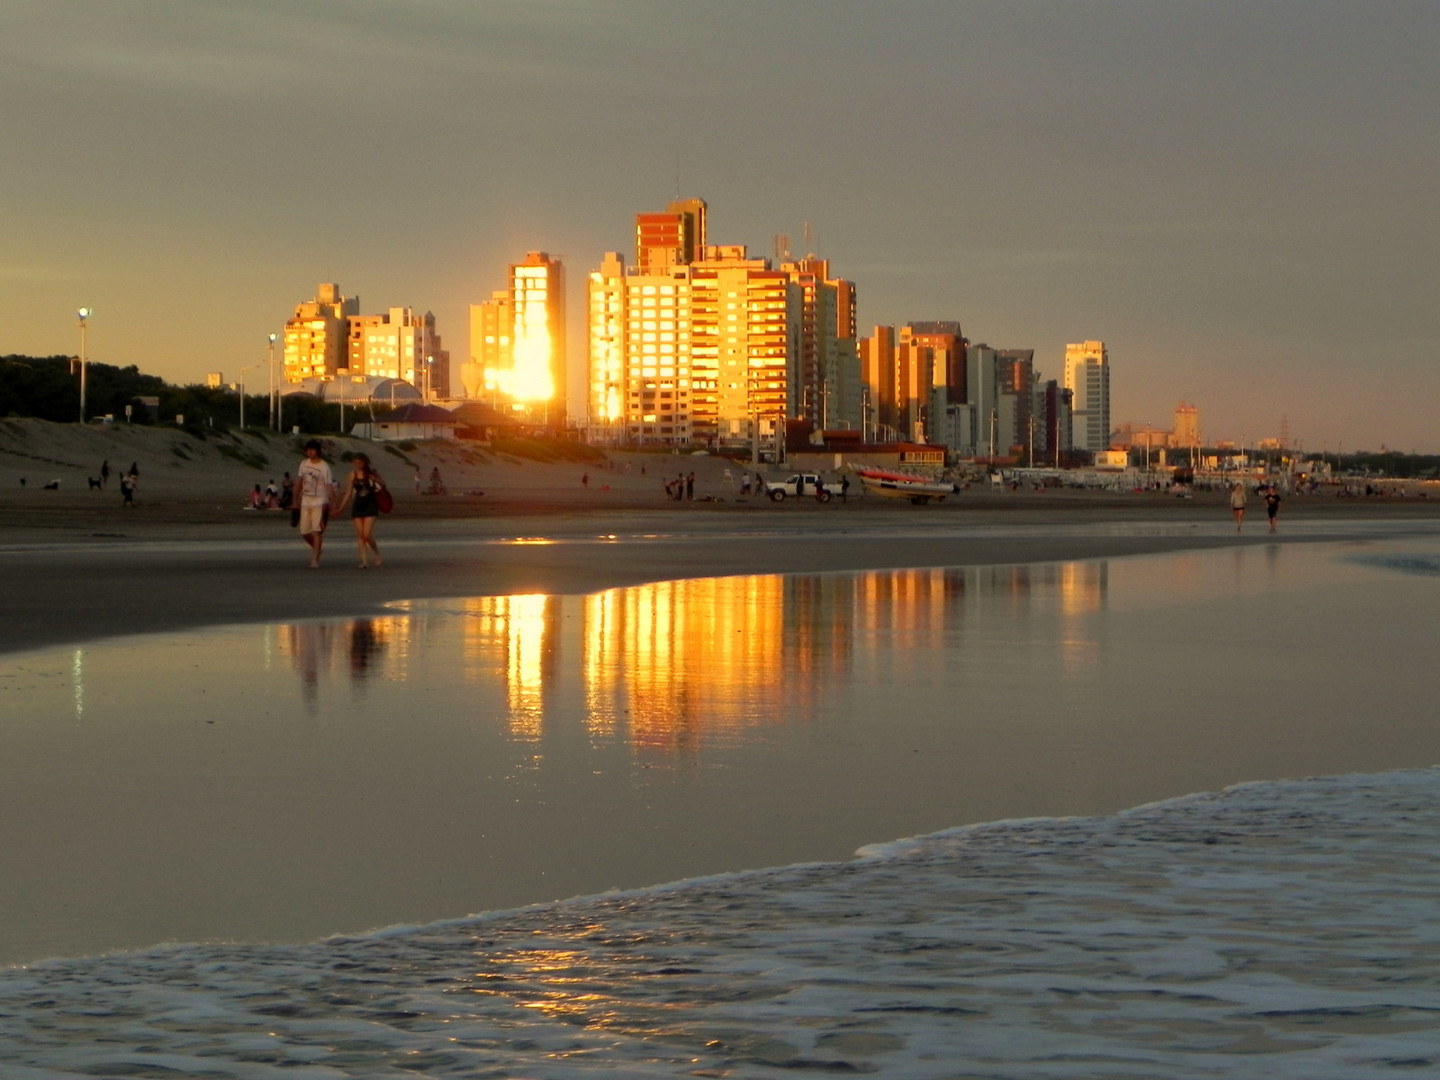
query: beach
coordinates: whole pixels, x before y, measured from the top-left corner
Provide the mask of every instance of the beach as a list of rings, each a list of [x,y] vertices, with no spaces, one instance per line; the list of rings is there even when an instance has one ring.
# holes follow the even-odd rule
[[[549,463],[409,452],[419,468],[442,467],[452,494],[400,496],[378,531],[385,566],[359,571],[348,521],[335,522],[318,572],[282,512],[241,509],[250,467],[201,455],[172,467],[150,446],[135,510],[113,489],[0,487],[0,660],[0,818],[12,824],[0,849],[0,903],[11,915],[0,953],[0,1062],[20,1076],[205,1071],[228,1076],[514,1075],[779,1077],[801,1067],[913,1077],[1004,1076],[1196,1075],[1369,1077],[1425,1061],[1433,994],[1387,974],[1405,953],[1423,968],[1435,888],[1414,854],[1440,755],[1428,686],[1410,656],[1430,631],[1440,564],[1435,507],[1426,499],[1289,498],[1273,536],[1257,503],[1237,535],[1223,495],[970,489],[941,505],[743,501],[716,460],[692,459],[702,502],[666,502],[650,455]],[[90,460],[96,447],[27,443],[30,458]],[[1349,925],[1381,948],[1347,944]]]
[[[332,521],[322,571],[305,574],[307,551],[281,510],[245,510],[247,491],[298,467],[300,439],[258,434],[196,438],[176,430],[0,421],[0,585],[9,617],[0,626],[0,653],[162,630],[297,617],[372,613],[387,601],[430,597],[583,592],[669,578],[1058,561],[1262,543],[1313,542],[1373,523],[1424,531],[1440,521],[1440,501],[1422,497],[1374,499],[1293,496],[1284,503],[1279,534],[1268,534],[1258,498],[1241,534],[1234,531],[1224,493],[1203,491],[1184,499],[1160,492],[992,489],[979,485],[927,507],[859,495],[827,504],[740,496],[737,464],[710,456],[616,453],[604,461],[539,461],[438,441],[394,451],[359,440],[325,440],[337,481],[347,472],[341,454],[368,450],[397,495],[397,509],[378,523],[384,568],[358,573],[350,522]],[[89,488],[103,461],[116,473],[137,465],[141,480],[135,509],[123,508],[115,476],[104,490]],[[697,500],[665,500],[663,480],[694,471]],[[431,469],[441,469],[447,494],[418,494],[416,476],[427,482]]]

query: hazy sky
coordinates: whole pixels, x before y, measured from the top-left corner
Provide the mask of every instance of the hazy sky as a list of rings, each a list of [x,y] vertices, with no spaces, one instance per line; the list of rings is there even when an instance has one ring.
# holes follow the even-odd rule
[[[631,252],[633,215],[684,193],[709,202],[711,239],[770,255],[774,233],[788,233],[796,250],[809,221],[816,251],[858,284],[861,325],[958,318],[972,341],[1036,349],[1037,368],[1056,378],[1065,342],[1101,338],[1110,347],[1114,420],[1168,425],[1177,400],[1198,404],[1206,437],[1254,440],[1277,433],[1282,414],[1306,448],[1440,450],[1435,414],[1440,402],[1440,2],[856,2],[852,0],[638,3],[518,0],[0,0],[0,353],[76,353],[75,308],[93,305],[89,356],[188,383],[265,360],[265,339],[322,280],[335,280],[368,311],[401,304],[434,311],[456,362],[468,355],[467,306],[502,286],[505,266],[533,248],[561,255],[570,271],[571,367],[584,363],[579,321],[585,275],[609,249]]]

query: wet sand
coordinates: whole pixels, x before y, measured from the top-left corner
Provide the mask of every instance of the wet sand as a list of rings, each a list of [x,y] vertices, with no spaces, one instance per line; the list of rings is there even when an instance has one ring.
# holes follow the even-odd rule
[[[374,613],[388,601],[429,597],[583,592],[664,579],[736,574],[834,571],[1072,560],[1260,543],[1330,540],[1354,535],[1375,523],[1428,533],[1440,524],[1440,506],[1428,500],[1351,500],[1322,497],[1287,499],[1279,534],[1270,535],[1257,505],[1238,536],[1219,492],[1182,500],[1160,494],[967,491],[944,505],[920,507],[874,499],[852,499],[847,505],[731,500],[675,505],[644,491],[575,494],[572,488],[534,488],[493,497],[408,498],[376,530],[386,561],[382,568],[358,571],[350,522],[333,522],[320,571],[306,570],[307,550],[280,512],[247,512],[214,497],[146,499],[132,512],[73,491],[47,502],[33,491],[0,507],[0,587],[6,618],[0,621],[0,652],[8,653],[129,634],[305,617]]]

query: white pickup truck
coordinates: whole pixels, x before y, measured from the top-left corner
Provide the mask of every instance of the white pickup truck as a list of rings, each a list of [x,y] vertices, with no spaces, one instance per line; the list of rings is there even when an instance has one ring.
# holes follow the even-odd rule
[[[765,481],[765,494],[773,501],[781,503],[787,496],[797,498],[812,497],[823,503],[844,493],[845,489],[841,482],[825,482],[818,474],[804,473],[791,474],[783,481]]]

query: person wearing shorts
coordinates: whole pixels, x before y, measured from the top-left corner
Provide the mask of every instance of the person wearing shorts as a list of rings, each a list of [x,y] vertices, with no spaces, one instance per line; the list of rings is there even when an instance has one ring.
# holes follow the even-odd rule
[[[335,487],[330,465],[321,458],[321,443],[312,439],[305,444],[305,459],[301,462],[297,471],[295,486],[299,494],[299,507],[300,515],[298,525],[302,537],[311,548],[310,568],[318,568],[323,548],[323,539]]]

